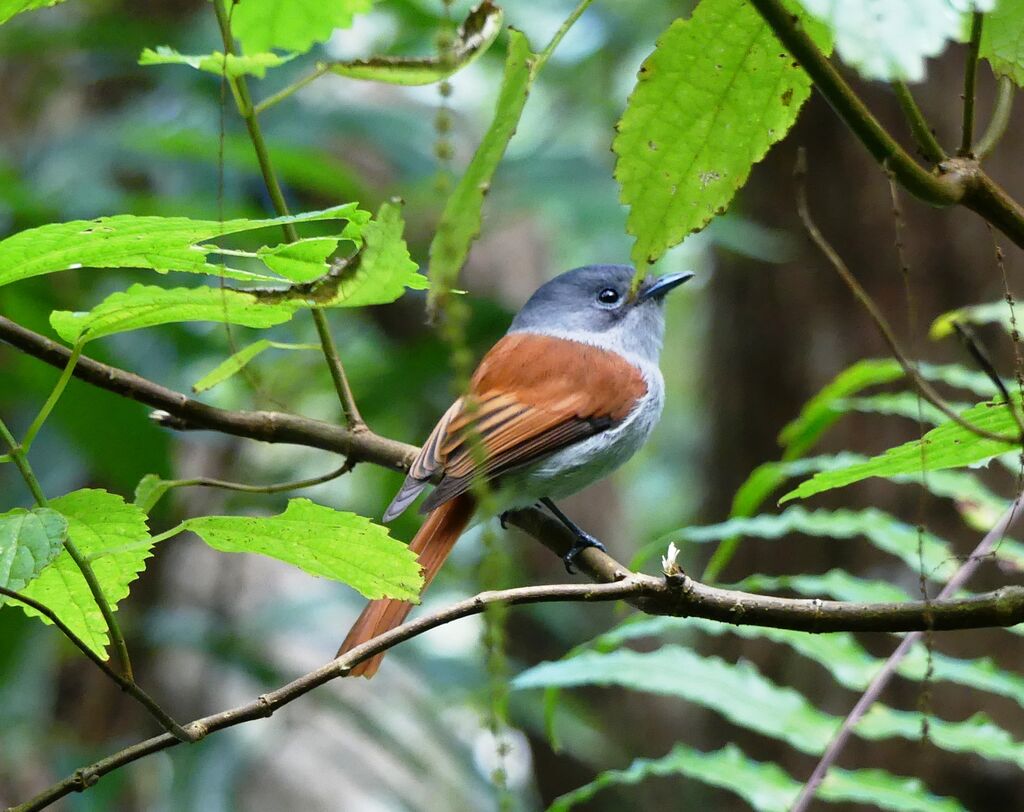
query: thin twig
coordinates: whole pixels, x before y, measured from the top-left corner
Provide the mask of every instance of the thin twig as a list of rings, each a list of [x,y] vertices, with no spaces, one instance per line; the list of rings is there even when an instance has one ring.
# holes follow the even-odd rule
[[[318,62],[314,70],[310,73],[256,104],[253,108],[254,115],[258,116],[312,82],[329,72],[330,68],[329,63]]]
[[[892,83],[893,89],[906,118],[918,149],[922,156],[935,165],[949,157],[939,143],[932,129],[912,95],[911,91],[902,80],[897,80]]]
[[[135,682],[124,678],[113,669],[66,625],[57,614],[48,607],[30,597],[4,587],[0,586],[0,595],[26,605],[45,617],[108,677],[124,691],[143,705],[146,709],[161,726],[177,739],[184,742],[192,741],[192,737],[151,697]]]
[[[112,608],[90,563],[68,536],[63,539],[63,546],[81,573],[106,624],[112,645],[117,655],[122,675],[128,681],[134,681],[131,663],[125,639],[114,616]],[[36,502],[41,507],[48,507],[48,501],[31,467],[24,450],[11,433],[4,422],[0,418],[0,436],[9,446],[12,459]],[[77,365],[67,364],[73,369]]]
[[[962,156],[971,156],[974,137],[977,67],[980,44],[983,27],[984,16],[982,12],[977,11],[972,14],[970,37],[964,75],[962,134],[958,154]]]
[[[956,424],[980,437],[1009,445],[1019,444],[1020,439],[1012,436],[996,434],[973,424],[961,417],[919,373],[913,363],[907,358],[887,321],[875,303],[813,221],[807,203],[805,178],[806,174],[806,163],[804,154],[801,150],[794,173],[797,180],[797,202],[798,212],[805,229],[815,244],[830,262],[840,277],[862,305],[875,323],[880,333],[908,377],[915,385],[925,399]]]
[[[261,494],[274,494],[307,488],[336,479],[350,472],[354,466],[354,462],[346,461],[343,465],[325,474],[302,480],[266,485],[258,485],[234,482],[205,477],[201,477],[179,480],[173,480],[170,487],[206,487],[248,493]]]
[[[570,29],[591,4],[594,0],[580,0],[577,6],[563,22],[544,49],[538,54],[531,67],[531,73],[535,77],[541,70]]]
[[[988,127],[977,144],[974,151],[978,162],[986,159],[994,150],[1005,133],[1009,125],[1015,91],[1015,86],[1009,77],[1004,76],[999,79],[996,100]]]
[[[67,364],[47,399],[37,415],[26,431],[21,443],[23,449],[26,454],[29,450],[35,437],[59,400],[73,372],[85,342],[80,340],[73,348]]]
[[[898,666],[922,637],[922,632],[913,632],[905,637],[873,678],[865,691],[836,732],[794,804],[789,812],[804,812],[811,802],[828,769],[833,765],[847,743],[854,727],[879,697],[896,672]],[[1022,495],[1018,495],[1006,512],[983,538],[971,555],[950,579],[938,595],[937,601],[930,603],[933,607],[943,600],[956,593],[973,575],[984,559],[998,544],[1018,519]]]
[[[276,213],[281,216],[287,216],[290,212],[274,169],[245,77],[241,75],[227,78],[234,91],[238,112],[244,121],[255,152],[264,183]],[[328,367],[347,422],[352,429],[361,430],[365,425],[355,404],[339,354],[331,337],[325,314],[321,308],[314,306],[311,311]],[[213,4],[226,54],[235,54],[235,46],[230,27],[230,18],[224,7],[222,0],[214,0]],[[300,239],[293,223],[283,223],[282,228],[286,242],[292,243]]]

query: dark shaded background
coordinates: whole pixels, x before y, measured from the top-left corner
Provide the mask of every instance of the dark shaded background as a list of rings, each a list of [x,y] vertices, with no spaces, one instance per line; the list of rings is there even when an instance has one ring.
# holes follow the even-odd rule
[[[567,509],[627,562],[639,544],[686,524],[724,519],[733,493],[754,466],[779,456],[775,435],[806,399],[849,363],[886,351],[870,322],[823,260],[806,246],[796,219],[792,170],[798,145],[809,152],[811,203],[819,223],[919,356],[959,361],[957,347],[927,341],[927,323],[955,305],[996,300],[1003,290],[986,225],[966,211],[937,211],[901,197],[916,331],[910,331],[887,178],[816,96],[791,135],[757,168],[729,214],[670,254],[657,270],[695,269],[699,278],[671,303],[664,363],[670,394],[655,440],[619,474],[567,503]],[[270,208],[240,124],[216,77],[182,68],[135,66],[141,48],[165,43],[194,54],[218,47],[211,9],[199,0],[73,2],[17,18],[0,29],[0,234],[63,219],[121,213],[230,217],[266,214]],[[330,685],[275,716],[139,762],[63,805],[75,810],[488,809],[497,805],[488,776],[495,760],[478,619],[440,629],[393,652],[379,679]],[[559,270],[594,261],[627,261],[629,250],[608,147],[636,69],[680,4],[631,0],[589,9],[543,73],[487,202],[484,232],[463,275],[474,314],[469,337],[479,354],[496,338],[532,289]],[[121,613],[144,682],[182,720],[222,709],[284,682],[328,658],[362,602],[353,592],[256,557],[214,554],[190,536],[162,543]],[[439,209],[435,88],[408,91],[326,77],[263,118],[292,209],[313,209],[356,198],[368,209],[394,194],[405,198],[412,255],[422,263]],[[23,800],[66,772],[154,731],[149,720],[50,630],[9,608],[0,612],[0,802]],[[202,434],[173,437],[150,423],[143,407],[73,382],[33,450],[33,462],[51,496],[89,485],[128,494],[146,472],[272,482],[315,475],[337,464],[329,455]],[[616,690],[591,690],[567,695],[560,721],[565,750],[556,756],[544,739],[539,695],[512,695],[507,767],[516,808],[532,809],[635,756],[662,756],[678,739],[708,749],[737,740],[753,758],[777,760],[796,777],[808,775],[814,761],[745,733],[698,707]],[[410,442],[420,441],[452,396],[447,354],[423,318],[422,297],[412,293],[393,306],[332,314],[332,324],[363,413],[378,432]],[[935,792],[957,795],[971,809],[1008,809],[1024,805],[1024,784],[1018,771],[913,743],[852,744],[842,764],[885,767],[924,778]],[[223,326],[197,325],[146,331],[99,342],[94,355],[183,391],[232,350]],[[208,396],[225,407],[271,406],[340,421],[328,376],[315,354],[269,356]],[[822,572],[833,567],[906,582],[909,574],[862,543],[795,539],[746,544],[725,574]],[[621,613],[608,606],[550,605],[511,612],[508,648],[512,670],[556,657],[614,623]],[[137,276],[106,271],[58,274],[0,289],[0,313],[45,333],[50,310],[86,308]],[[441,3],[386,2],[326,46],[336,56],[432,50]],[[833,685],[826,672],[768,644],[719,639],[700,641],[700,650],[753,659],[774,679],[801,689],[824,710],[844,714],[856,696]],[[502,63],[502,43],[454,83],[456,168],[464,164],[487,122]],[[598,796],[590,809],[743,809],[735,797],[680,780],[664,779]],[[51,387],[57,372],[0,345],[0,412],[23,429]],[[962,56],[955,51],[930,65],[931,80],[914,91],[945,144],[957,142]],[[363,465],[343,480],[303,492],[319,502],[378,516],[398,483],[398,476]],[[194,489],[176,492],[151,517],[155,530],[204,512],[279,511],[286,496],[258,498]],[[915,434],[914,424],[850,416],[826,437],[826,450],[878,451]],[[476,535],[462,544],[425,603],[428,608],[476,592],[482,548]],[[508,584],[561,580],[561,564],[531,541],[498,534],[508,551]],[[914,520],[922,508],[916,493],[872,483],[819,501],[823,504],[879,505]],[[506,18],[540,46],[572,6],[531,1],[509,4]],[[1004,666],[1021,665],[1014,651],[990,651],[1002,637],[974,633],[942,640],[943,649],[966,656],[994,653]],[[1012,190],[1024,190],[1017,150],[1018,114],[990,171]],[[939,687],[930,703],[944,718],[961,719],[979,708],[958,689]],[[974,542],[944,505],[927,503],[928,524],[969,550]],[[886,87],[857,85],[893,132],[904,132],[894,97]],[[984,696],[981,706],[1020,738],[1024,720],[1017,704]],[[22,484],[0,466],[2,509],[27,502]],[[257,99],[304,72],[309,56],[256,85]],[[903,682],[886,695],[895,706],[914,708],[920,690]],[[699,573],[710,550],[685,549],[685,566]],[[314,338],[299,321],[279,331],[291,341]],[[1010,358],[997,333],[982,331],[1004,365]],[[985,117],[993,87],[983,67],[980,111]],[[408,539],[417,519],[404,516],[394,533]],[[1021,268],[1013,250],[1006,265],[1013,282]],[[864,641],[879,655],[891,644],[877,638]]]

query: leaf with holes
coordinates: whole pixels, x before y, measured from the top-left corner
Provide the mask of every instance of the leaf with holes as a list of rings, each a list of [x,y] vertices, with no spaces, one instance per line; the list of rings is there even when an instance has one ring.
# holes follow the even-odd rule
[[[184,55],[167,46],[159,46],[155,49],[145,48],[137,61],[140,66],[161,65],[184,65],[219,76],[237,77],[248,74],[258,78],[263,78],[267,70],[288,63],[295,55],[282,56],[274,53],[257,53],[241,56],[229,54],[225,65],[224,54],[219,52],[200,55]]]
[[[129,594],[129,586],[144,568],[151,553],[152,544],[144,511],[136,505],[128,504],[119,496],[101,490],[85,489],[51,500],[48,507],[62,515],[67,522],[68,536],[78,550],[90,563],[106,599],[113,608]],[[105,658],[108,639],[106,623],[83,575],[67,551],[63,551],[42,573],[23,590],[25,594],[46,605],[81,639],[94,651]],[[32,608],[22,607],[30,615],[39,616]]]
[[[257,256],[274,272],[294,282],[304,283],[313,281],[325,275],[330,270],[326,260],[337,248],[340,239],[330,237],[317,237],[271,246],[265,246],[259,249]]]
[[[296,566],[310,574],[346,583],[370,599],[387,597],[416,601],[423,582],[416,556],[406,545],[390,537],[387,529],[361,516],[320,506],[307,499],[291,499],[284,513],[273,517],[207,517],[191,519],[185,522],[184,528],[193,531],[212,547],[223,552],[242,552],[262,554]]]
[[[70,344],[134,330],[173,323],[206,321],[258,328],[270,327],[288,321],[304,303],[300,301],[286,301],[272,304],[263,302],[251,294],[224,288],[205,287],[188,289],[182,288],[171,289],[135,284],[125,291],[112,294],[89,312],[54,311],[49,319],[56,332]]]
[[[621,201],[630,208],[626,229],[637,239],[631,254],[638,267],[658,259],[666,249],[680,242],[688,233],[700,230],[717,214],[722,213],[747,178],[753,165],[764,157],[771,145],[785,136],[810,93],[811,81],[778,41],[770,29],[748,0],[701,0],[689,19],[676,20],[659,38],[653,53],[644,61],[612,146],[617,156],[615,175],[621,189]],[[821,48],[830,49],[821,26],[808,26]]]
[[[351,203],[324,210],[268,219],[197,220],[181,217],[168,217],[121,215],[46,225],[16,233],[0,242],[0,286],[43,274],[80,268],[144,268],[159,272],[178,271],[252,279],[268,279],[265,275],[227,269],[207,262],[208,255],[217,251],[216,247],[203,243],[222,237],[281,225],[336,220],[348,220],[347,231],[356,230],[368,221],[370,214]]]
[[[36,508],[29,510],[18,508],[0,515],[0,586],[16,591],[20,590],[37,577],[62,551],[64,540],[67,536],[67,521],[57,512],[48,508]],[[6,600],[0,595],[0,605]]]

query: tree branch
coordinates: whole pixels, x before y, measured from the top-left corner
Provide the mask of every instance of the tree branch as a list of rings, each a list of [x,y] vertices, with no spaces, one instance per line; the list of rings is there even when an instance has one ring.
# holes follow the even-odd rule
[[[902,109],[920,153],[929,161],[937,165],[948,157],[935,135],[905,82],[898,80],[892,83],[893,90]]]
[[[976,160],[968,157],[959,157],[941,163],[935,175],[919,165],[882,126],[804,30],[799,18],[787,11],[780,0],[750,0],[779,39],[809,75],[818,90],[880,165],[889,169],[899,183],[913,195],[932,205],[943,207],[961,203],[1007,235],[1019,247],[1024,248],[1024,209],[982,171]]]

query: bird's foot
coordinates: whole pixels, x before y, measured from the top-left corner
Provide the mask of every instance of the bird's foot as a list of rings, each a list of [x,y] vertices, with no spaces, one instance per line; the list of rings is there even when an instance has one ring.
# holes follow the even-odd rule
[[[575,574],[574,561],[584,550],[592,547],[601,550],[602,552],[606,551],[605,546],[597,539],[584,531],[580,530],[576,535],[576,540],[572,547],[563,558],[566,569],[569,574]]]

